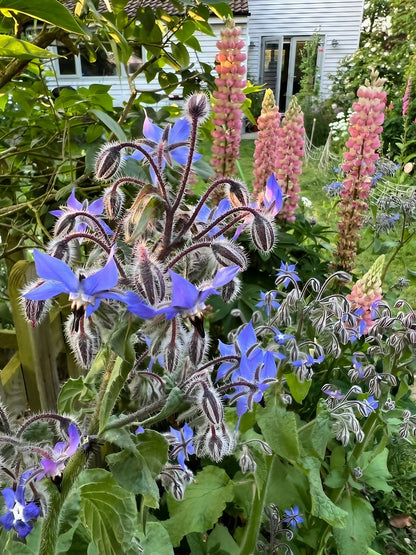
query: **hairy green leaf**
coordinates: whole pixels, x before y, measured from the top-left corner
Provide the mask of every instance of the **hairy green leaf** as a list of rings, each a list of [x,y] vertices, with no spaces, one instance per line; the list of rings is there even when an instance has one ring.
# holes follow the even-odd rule
[[[275,453],[290,461],[295,461],[299,458],[300,450],[296,421],[294,413],[288,411],[283,407],[277,404],[273,405],[269,403],[264,410],[257,410],[258,419],[258,423],[265,439]]]
[[[202,533],[213,527],[224,510],[227,502],[233,500],[233,483],[223,469],[209,465],[196,475],[196,480],[186,488],[184,499],[176,502],[172,497],[168,497],[168,505],[171,518],[162,522],[167,530],[174,546],[178,546],[182,538],[189,533],[196,532]]]
[[[117,484],[115,480],[110,473],[102,469],[90,469],[82,472],[77,482],[80,493],[80,518],[98,549],[100,555],[114,555],[114,553],[123,553],[125,549],[130,543],[133,535],[137,511],[133,492],[129,492]]]
[[[367,555],[369,545],[376,535],[376,527],[372,513],[372,508],[371,504],[361,497],[357,497],[353,495],[347,496],[342,499],[339,505],[342,510],[346,512],[345,528],[334,528],[333,533],[335,541],[337,545],[339,555]]]

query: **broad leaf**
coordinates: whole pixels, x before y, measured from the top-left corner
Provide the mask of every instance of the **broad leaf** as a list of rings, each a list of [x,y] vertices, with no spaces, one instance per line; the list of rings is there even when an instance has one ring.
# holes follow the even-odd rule
[[[34,19],[40,20],[55,26],[77,34],[85,34],[69,11],[57,0],[0,0],[0,10],[12,10],[23,13]]]
[[[372,513],[372,506],[364,498],[351,495],[343,498],[340,504],[340,508],[346,511],[347,515],[344,528],[334,528],[333,533],[335,541],[337,545],[339,555],[367,555],[369,546],[376,534],[376,527]]]
[[[174,555],[174,551],[166,528],[159,522],[150,522],[146,524],[146,532],[144,536],[140,536],[140,545],[142,546],[144,554],[155,555]]]
[[[134,494],[119,486],[109,472],[102,469],[90,469],[83,472],[76,483],[80,493],[80,515],[81,521],[89,532],[91,538],[97,547],[100,555],[114,555],[114,553],[123,553],[132,540],[137,512]]]
[[[382,452],[372,459],[371,458],[372,453],[366,451],[359,460],[359,465],[363,471],[362,481],[377,490],[388,493],[392,491],[392,487],[388,485],[387,480],[392,478],[387,466],[388,450],[386,447]]]
[[[303,382],[301,382],[295,374],[286,374],[285,377],[289,387],[291,394],[297,403],[301,404],[307,395],[309,391],[312,382],[311,380]]]
[[[34,45],[29,42],[5,35],[0,35],[0,58],[4,57],[7,58],[15,58],[27,60],[49,58],[56,58],[57,56],[52,52]]]
[[[168,458],[168,441],[160,434],[151,430],[147,430],[144,434],[140,434],[136,439],[138,444],[135,453],[130,450],[125,450],[118,453],[107,455],[107,461],[112,473],[118,484],[127,490],[131,491],[135,494],[141,494],[145,505],[154,508],[158,508],[159,496],[159,490],[155,480],[156,476],[159,475]]]
[[[90,111],[113,133],[120,142],[127,142],[127,137],[123,130],[117,122],[110,116],[104,112],[94,109]]]
[[[258,419],[258,423],[265,439],[275,453],[290,461],[295,461],[299,458],[300,450],[295,415],[277,404],[268,404],[265,409],[257,410]],[[273,403],[273,398],[269,400]]]
[[[233,483],[223,469],[212,466],[208,466],[196,475],[196,480],[186,488],[184,499],[176,502],[172,497],[168,498],[169,513],[171,518],[162,522],[168,532],[174,547],[178,546],[184,536],[193,532],[202,533],[213,527],[223,512],[227,503],[233,499]]]
[[[345,522],[347,517],[347,513],[336,505],[328,498],[324,492],[321,480],[320,471],[321,464],[319,460],[313,457],[308,457],[303,460],[303,464],[306,469],[308,469],[308,476],[310,488],[310,493],[312,502],[311,511],[312,515],[322,519],[332,526],[342,526]]]

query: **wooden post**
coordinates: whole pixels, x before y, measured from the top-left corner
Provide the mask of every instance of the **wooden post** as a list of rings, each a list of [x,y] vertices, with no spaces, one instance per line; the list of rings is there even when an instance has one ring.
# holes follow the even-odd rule
[[[32,328],[23,315],[20,302],[21,290],[27,283],[36,277],[34,264],[26,261],[21,260],[15,263],[9,274],[9,291],[11,308],[15,326],[20,361],[22,369],[28,403],[32,411],[45,410],[55,410],[59,386],[56,362],[56,352],[53,341],[48,316],[37,328]]]

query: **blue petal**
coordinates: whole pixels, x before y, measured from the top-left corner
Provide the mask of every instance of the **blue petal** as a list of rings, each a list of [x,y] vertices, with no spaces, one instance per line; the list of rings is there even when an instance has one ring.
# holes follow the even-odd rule
[[[14,524],[14,518],[13,513],[9,511],[0,518],[0,524],[4,527],[6,531],[10,531],[12,528]]]
[[[180,451],[177,456],[177,458],[178,462],[183,469],[186,470],[185,459],[185,453],[182,451]]]
[[[276,365],[273,354],[271,352],[267,351],[264,356],[264,365],[260,372],[260,380],[263,381],[267,379],[275,378],[277,371]]]
[[[257,339],[251,320],[250,320],[246,327],[242,330],[238,336],[237,342],[242,352],[246,353],[250,347],[257,343]]]
[[[32,526],[20,520],[15,523],[14,527],[20,538],[24,538],[30,533],[33,528]]]
[[[220,287],[227,284],[233,279],[240,269],[239,266],[231,266],[225,267],[220,269],[217,273],[212,283],[212,287]]]
[[[231,204],[228,198],[223,198],[220,202],[215,212],[215,218],[217,218],[224,214],[226,212],[231,209]]]
[[[187,163],[189,154],[189,148],[184,146],[180,147],[178,147],[173,149],[170,153],[172,158],[178,163],[182,165],[184,165]],[[203,155],[197,152],[193,152],[192,162],[196,162],[197,160],[201,159]]]
[[[149,118],[148,118],[146,114],[145,120],[143,126],[143,134],[146,138],[155,142],[158,143],[161,141],[163,134],[163,130],[159,127],[151,122]]]
[[[5,500],[6,507],[9,509],[13,509],[16,500],[15,491],[11,488],[6,488],[2,490],[1,491],[1,492]]]
[[[134,314],[144,319],[151,318],[158,314],[159,312],[146,304],[144,301],[142,301],[138,295],[130,291],[126,293],[127,309]]]
[[[51,280],[60,282],[65,285],[66,291],[76,293],[79,288],[79,281],[72,270],[63,261],[41,252],[36,249],[33,252],[37,272],[40,277],[47,280]]]
[[[24,508],[23,512],[24,520],[28,521],[32,519],[36,519],[40,514],[40,510],[38,506],[33,502],[31,502]]]
[[[99,215],[103,213],[104,207],[104,201],[103,197],[101,197],[90,204],[88,208],[88,213],[89,213],[93,215]]]
[[[193,437],[194,433],[192,428],[191,428],[186,422],[183,427],[183,434],[186,441],[190,440]]]
[[[179,142],[183,142],[188,140],[190,134],[191,128],[190,122],[185,118],[179,118],[175,123],[170,131],[168,141],[168,145],[172,145]]]
[[[65,213],[61,210],[52,210],[54,211],[50,211],[50,214],[58,218],[60,217]]]
[[[281,209],[283,204],[283,194],[282,190],[277,181],[274,174],[271,174],[266,184],[265,197],[266,202],[266,206],[270,206],[273,201],[275,202],[275,210],[277,214]]]
[[[116,286],[118,281],[118,270],[113,258],[114,254],[114,250],[113,248],[105,267],[81,281],[81,287],[87,295],[93,296],[100,291],[104,291],[109,290]]]
[[[198,301],[200,293],[198,289],[186,279],[169,269],[169,273],[172,281],[172,297],[171,306],[186,309],[190,309],[196,305]]]
[[[69,457],[73,455],[77,450],[79,446],[80,442],[80,436],[77,427],[72,423],[68,426],[69,444],[66,450],[66,455]]]
[[[83,206],[81,202],[76,199],[75,194],[75,188],[73,188],[70,197],[69,197],[67,202],[67,206],[73,210],[76,211],[82,210]]]
[[[243,356],[241,359],[239,368],[238,373],[241,377],[250,382],[254,379],[255,369],[256,371],[256,365],[249,361],[247,357]]]
[[[50,281],[46,281],[45,283],[23,295],[23,297],[32,300],[37,301],[46,300],[56,296],[62,293],[70,293],[64,284],[56,282]]]
[[[236,406],[237,413],[240,418],[244,414],[248,411],[249,407],[248,406],[248,400],[246,396],[242,396],[237,399]]]
[[[102,226],[104,230],[107,235],[113,235],[114,233],[110,227],[101,219],[99,219],[99,221]]]

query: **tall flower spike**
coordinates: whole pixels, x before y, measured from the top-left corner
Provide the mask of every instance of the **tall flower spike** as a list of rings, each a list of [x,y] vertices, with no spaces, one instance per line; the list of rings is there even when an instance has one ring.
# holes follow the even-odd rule
[[[294,213],[298,205],[300,188],[298,184],[300,176],[302,172],[302,160],[304,153],[304,134],[305,134],[303,113],[295,96],[293,96],[287,110],[278,134],[276,155],[277,159],[276,168],[276,176],[286,198],[282,209],[279,214],[279,218],[294,222],[295,218]]]
[[[410,93],[412,85],[412,78],[410,75],[408,78],[404,96],[403,99],[403,104],[402,115],[405,116],[407,112],[410,99]]]
[[[360,87],[357,92],[358,101],[353,104],[353,113],[350,118],[349,138],[345,145],[349,150],[344,153],[345,161],[342,168],[346,175],[341,193],[341,200],[338,213],[339,219],[338,227],[339,231],[337,249],[335,254],[337,266],[347,271],[353,270],[359,239],[359,231],[363,224],[363,212],[368,209],[367,200],[369,196],[372,180],[375,171],[374,162],[380,157],[376,152],[380,145],[379,135],[381,134],[386,102],[386,93],[382,89],[385,80],[378,78],[378,72],[372,72],[370,81],[366,80],[365,85]]]
[[[364,333],[368,332],[369,328],[373,325],[372,312],[376,303],[382,299],[382,283],[381,278],[383,270],[385,258],[384,254],[377,258],[377,259],[366,274],[354,284],[352,291],[346,297],[351,304],[352,310],[362,310],[361,318],[365,325]]]
[[[263,192],[266,182],[277,166],[277,142],[281,115],[278,108],[275,103],[275,98],[271,89],[267,89],[263,98],[261,114],[257,119],[258,131],[258,136],[255,142],[254,163],[254,168],[253,172],[254,176],[253,187],[256,196]]]
[[[240,39],[241,29],[235,26],[234,20],[227,18],[225,28],[221,30],[221,40],[216,43],[219,51],[216,57],[216,70],[219,76],[214,80],[218,90],[213,92],[214,101],[212,121],[216,127],[212,132],[213,142],[211,163],[218,177],[231,177],[237,172],[236,160],[238,159],[242,125],[242,112],[241,107],[246,98],[243,90],[246,85],[245,75],[246,67],[242,64],[246,59],[246,54],[242,51],[245,45],[244,41]]]

